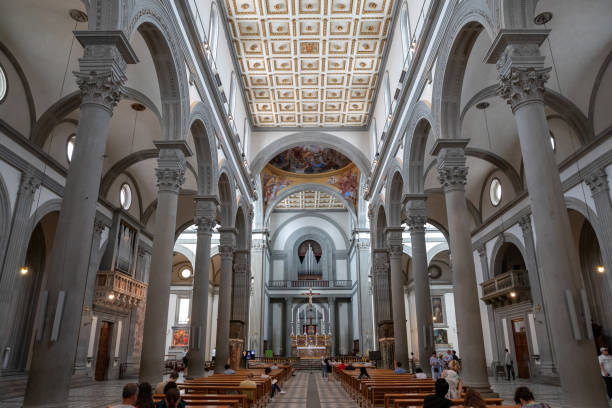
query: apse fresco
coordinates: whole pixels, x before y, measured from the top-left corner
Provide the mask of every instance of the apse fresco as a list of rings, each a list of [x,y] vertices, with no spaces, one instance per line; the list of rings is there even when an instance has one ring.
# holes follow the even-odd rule
[[[273,158],[269,163],[278,169],[292,173],[303,174],[317,174],[342,169],[352,162],[341,153],[335,150],[315,145],[306,145],[304,146],[298,146],[284,151]]]
[[[352,203],[355,209],[357,208],[359,183],[359,170],[353,163],[349,162],[349,164],[338,170],[332,171],[328,171],[322,174],[309,174],[291,173],[281,170],[267,163],[262,172],[262,184],[263,202],[265,207],[277,198],[281,192],[290,187],[306,183],[319,183],[330,187],[336,190],[341,194],[343,198]]]

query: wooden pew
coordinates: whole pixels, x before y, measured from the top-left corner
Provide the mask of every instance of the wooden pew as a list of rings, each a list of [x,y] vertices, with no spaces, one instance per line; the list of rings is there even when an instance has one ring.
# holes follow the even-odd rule
[[[241,394],[185,394],[180,397],[186,404],[188,406],[195,406],[204,404],[207,405],[212,405],[211,401],[215,401],[219,404],[226,404],[234,408],[248,408],[248,404],[246,396]],[[164,394],[155,394],[153,397],[156,403],[160,401],[164,398]]]

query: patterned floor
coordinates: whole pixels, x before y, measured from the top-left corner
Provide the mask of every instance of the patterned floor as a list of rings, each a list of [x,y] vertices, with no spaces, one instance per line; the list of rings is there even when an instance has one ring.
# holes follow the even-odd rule
[[[278,394],[273,398],[268,406],[279,408],[357,408],[357,404],[348,397],[337,381],[322,379],[320,371],[298,371],[295,376],[285,383],[283,387],[284,394]],[[104,408],[109,405],[118,403],[122,388],[126,380],[99,382],[87,386],[70,389],[69,408]],[[563,402],[559,386],[534,384],[524,380],[508,381],[496,381],[490,377],[491,387],[509,404],[513,404],[512,399],[514,391],[518,386],[526,385],[530,388],[539,402],[547,402],[553,408],[568,408]],[[15,398],[2,400],[0,395],[0,408],[21,408],[23,398]]]

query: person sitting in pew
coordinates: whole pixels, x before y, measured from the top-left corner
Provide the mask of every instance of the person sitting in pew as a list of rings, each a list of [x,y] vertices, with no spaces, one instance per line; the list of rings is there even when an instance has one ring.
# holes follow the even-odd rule
[[[274,370],[279,369],[279,368],[276,362],[274,362],[270,368]]]
[[[343,360],[341,360],[340,364],[336,367],[340,370],[342,370],[346,369],[346,366]]]
[[[361,379],[365,378],[366,379],[370,379],[370,377],[367,371],[366,367],[360,367],[360,373],[358,377],[356,378]]]
[[[176,383],[173,383],[174,386],[170,386],[170,387],[165,394],[164,399],[157,403],[156,408],[185,408],[187,404],[183,401],[181,399],[180,393]]]
[[[225,368],[224,374],[235,374],[235,371],[232,369],[231,368],[229,364],[225,364],[224,368]]]
[[[445,397],[449,389],[449,385],[446,380],[442,379],[437,379],[435,385],[435,394],[428,396],[424,398],[424,403],[423,408],[447,408],[453,406],[453,402]]]
[[[352,364],[352,362],[348,362],[350,363],[346,366],[345,370],[347,371],[351,371],[355,370],[355,368]]]
[[[165,394],[164,390],[167,384],[171,382],[175,384],[179,377],[179,373],[176,371],[172,371],[170,374],[168,381],[163,381],[157,384],[155,388],[155,394]]]
[[[408,372],[402,367],[402,363],[398,361],[396,364],[396,368],[394,372],[396,374],[405,374]]]
[[[465,395],[464,404],[465,408],[487,408],[486,403],[479,392],[472,388],[468,388]]]
[[[112,406],[111,408],[133,408],[137,400],[138,396],[138,385],[134,383],[128,383],[123,387],[122,394],[122,403],[117,405]]]
[[[155,404],[153,398],[153,392],[151,384],[147,382],[139,383],[138,390],[138,397],[134,407],[139,408],[154,408]]]
[[[273,398],[275,394],[275,391],[277,391],[281,394],[285,394],[286,393],[280,389],[282,388],[279,387],[277,379],[273,378],[271,380],[272,387],[271,388],[271,398]],[[263,374],[261,374],[261,377],[265,379],[270,378],[271,369],[268,367],[265,369]]]
[[[249,403],[250,403],[254,402],[255,398],[255,393],[257,386],[256,382],[254,380],[254,375],[253,373],[249,373],[246,379],[240,382],[239,385],[241,387],[247,387],[250,389],[248,390],[241,390],[241,393],[245,395]]]
[[[520,404],[521,408],[551,408],[549,404],[544,403],[540,403],[536,402],[533,394],[528,387],[521,386],[517,388],[515,392],[514,399],[515,403]]]
[[[425,379],[429,378],[427,376],[420,367],[415,369],[415,378],[420,379]]]

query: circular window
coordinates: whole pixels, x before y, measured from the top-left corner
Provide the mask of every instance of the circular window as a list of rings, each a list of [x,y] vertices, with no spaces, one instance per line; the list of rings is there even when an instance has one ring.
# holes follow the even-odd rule
[[[127,210],[130,208],[132,200],[132,194],[130,186],[128,184],[124,183],[121,187],[120,192],[120,203],[121,207],[125,210]]]
[[[3,102],[7,94],[8,85],[7,80],[6,74],[1,64],[0,67],[0,102]]]
[[[435,265],[432,265],[428,267],[429,278],[433,279],[437,279],[441,277],[442,273],[441,269],[439,266]]]
[[[190,268],[183,268],[180,272],[180,277],[183,279],[188,279],[192,276],[192,272]]]
[[[550,132],[550,140],[551,146],[553,151],[556,151],[556,140],[552,132]]]
[[[499,179],[495,178],[491,180],[490,189],[490,199],[493,206],[497,206],[501,202],[502,194],[502,187],[500,182]]]
[[[66,151],[67,159],[68,163],[70,163],[72,159],[72,157],[74,150],[76,137],[73,133],[68,139],[66,146]]]

